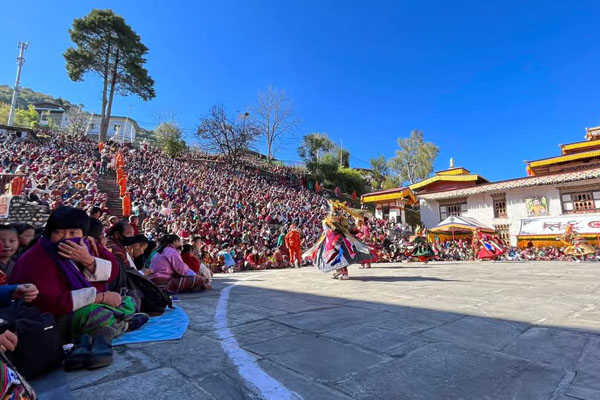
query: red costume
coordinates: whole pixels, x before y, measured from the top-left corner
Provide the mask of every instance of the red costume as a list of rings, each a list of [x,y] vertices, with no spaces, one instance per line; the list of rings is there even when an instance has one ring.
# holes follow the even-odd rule
[[[285,243],[287,248],[289,252],[290,261],[293,265],[296,260],[298,266],[301,261],[301,238],[300,233],[294,225],[291,229],[287,234],[285,238]]]
[[[476,257],[482,260],[489,259],[494,259],[502,255],[505,251],[500,241],[496,238],[492,236],[482,233],[478,228],[474,233],[473,243],[476,250],[474,253]]]

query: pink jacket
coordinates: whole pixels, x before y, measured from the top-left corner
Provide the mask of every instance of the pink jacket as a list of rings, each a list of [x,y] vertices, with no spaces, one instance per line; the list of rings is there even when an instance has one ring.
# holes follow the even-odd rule
[[[169,246],[164,249],[162,253],[157,253],[152,259],[150,268],[151,270],[150,278],[169,278],[194,274],[193,272],[182,259],[181,254],[173,247]]]

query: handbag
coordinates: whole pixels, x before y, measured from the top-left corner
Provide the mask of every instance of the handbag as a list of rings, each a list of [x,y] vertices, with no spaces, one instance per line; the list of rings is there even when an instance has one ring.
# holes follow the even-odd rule
[[[13,352],[6,352],[7,357],[21,374],[27,379],[31,379],[40,374],[61,365],[64,355],[59,328],[52,314],[41,311],[35,307],[23,305],[23,301],[13,301],[10,306],[0,309],[0,317],[8,323],[8,329],[16,334],[18,338],[18,344]]]
[[[140,312],[146,313],[151,316],[157,316],[162,315],[167,307],[174,308],[172,302],[171,296],[164,290],[160,288],[153,282],[145,276],[141,274],[136,270],[129,268],[125,269],[127,294],[135,299],[139,299],[139,308]]]

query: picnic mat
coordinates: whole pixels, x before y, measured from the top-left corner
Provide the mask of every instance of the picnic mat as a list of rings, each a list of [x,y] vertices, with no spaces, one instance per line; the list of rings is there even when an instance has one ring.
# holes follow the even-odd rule
[[[178,340],[182,338],[188,327],[189,323],[189,319],[184,310],[180,306],[173,309],[167,308],[165,312],[160,316],[156,317],[151,317],[149,321],[139,330],[128,332],[113,340],[113,346],[138,343],[161,341]]]

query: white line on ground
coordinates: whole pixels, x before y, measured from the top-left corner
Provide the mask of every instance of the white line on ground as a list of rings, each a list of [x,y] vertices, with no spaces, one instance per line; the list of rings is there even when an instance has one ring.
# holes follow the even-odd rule
[[[296,393],[290,391],[260,368],[256,360],[252,355],[241,349],[237,341],[228,327],[227,320],[227,304],[230,291],[237,283],[224,287],[221,291],[215,314],[215,329],[217,337],[221,340],[221,346],[236,367],[240,375],[246,382],[249,386],[257,391],[267,400],[292,400],[303,399]]]

